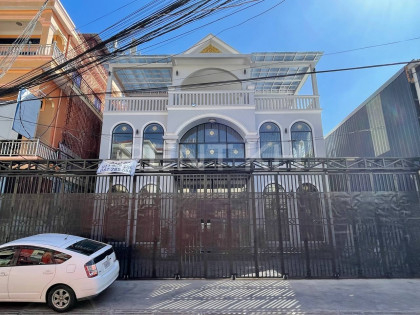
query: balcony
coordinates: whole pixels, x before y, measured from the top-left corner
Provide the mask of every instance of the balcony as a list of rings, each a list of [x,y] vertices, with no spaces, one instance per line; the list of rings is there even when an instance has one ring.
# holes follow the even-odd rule
[[[151,95],[135,97],[119,97],[107,98],[105,112],[164,112],[169,109],[199,107],[200,108],[222,108],[231,107],[235,108],[242,107],[253,107],[257,111],[262,112],[300,110],[319,110],[319,96],[300,96],[272,94],[257,94],[253,91],[244,90],[232,91],[178,91],[170,90],[166,96],[151,96]]]
[[[52,56],[54,51],[55,45],[46,45],[32,44],[28,44],[19,52],[19,56]],[[0,56],[4,56],[8,55],[10,47],[12,47],[13,46],[8,44],[6,45],[2,44],[1,46],[0,44]]]
[[[21,159],[45,159],[49,160],[64,159],[71,159],[73,158],[70,151],[61,149],[55,149],[43,143],[38,139],[31,140],[0,140],[0,160]],[[62,148],[62,145],[59,146]]]

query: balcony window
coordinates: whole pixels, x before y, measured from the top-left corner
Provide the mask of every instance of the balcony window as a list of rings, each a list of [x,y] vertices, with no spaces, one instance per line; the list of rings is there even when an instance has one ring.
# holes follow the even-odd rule
[[[179,153],[180,158],[195,159],[223,159],[227,158],[232,159],[241,159],[245,158],[245,146],[243,138],[233,129],[222,124],[216,123],[206,123],[197,126],[191,129],[181,138]]]
[[[294,158],[307,158],[314,157],[314,152],[312,136],[312,131],[309,125],[303,122],[296,122],[291,128],[291,139],[293,155]]]
[[[280,129],[277,125],[271,122],[268,122],[261,125],[259,132],[260,138],[260,146],[261,158],[278,158],[282,157],[282,149]]]
[[[81,86],[82,77],[81,76],[78,72],[74,72],[73,74],[73,78],[72,78],[75,85],[80,88]]]
[[[164,139],[163,141],[164,130],[162,126],[154,123],[155,124],[150,124],[144,129],[143,136],[143,148],[142,152],[143,159],[163,159],[163,155]]]
[[[111,159],[132,159],[133,134],[133,130],[131,126],[127,124],[120,124],[114,128],[112,135]]]
[[[94,107],[99,111],[101,111],[101,105],[102,103],[100,99],[96,96],[94,96]]]

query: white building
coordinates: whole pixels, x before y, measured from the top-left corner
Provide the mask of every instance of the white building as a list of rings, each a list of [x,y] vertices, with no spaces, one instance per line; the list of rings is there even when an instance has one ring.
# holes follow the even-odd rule
[[[267,52],[242,54],[213,35],[209,35],[183,53],[176,55],[140,55],[136,54],[122,55],[109,64],[109,75],[102,133],[100,159],[167,159],[171,158],[202,159],[282,158],[325,157],[325,150],[316,77],[313,72],[322,52]],[[298,95],[307,77],[311,76],[313,95]]]

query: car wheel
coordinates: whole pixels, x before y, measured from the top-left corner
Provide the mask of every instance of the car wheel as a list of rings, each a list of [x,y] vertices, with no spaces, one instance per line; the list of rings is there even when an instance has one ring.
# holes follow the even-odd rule
[[[65,285],[57,285],[50,289],[47,296],[47,300],[48,306],[57,312],[65,312],[71,309],[75,305],[76,299],[74,291],[69,287]]]

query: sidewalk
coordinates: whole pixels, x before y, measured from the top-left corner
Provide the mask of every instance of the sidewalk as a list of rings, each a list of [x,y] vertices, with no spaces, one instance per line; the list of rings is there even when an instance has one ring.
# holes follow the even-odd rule
[[[216,314],[238,314],[255,315],[294,314],[298,315],[309,314],[345,315],[368,314],[420,314],[420,279],[345,280],[279,280],[275,279],[199,280],[182,279],[173,280],[117,281],[101,295],[92,300],[80,302],[70,314]],[[48,309],[46,305],[29,303],[0,303],[0,314],[57,314]]]

